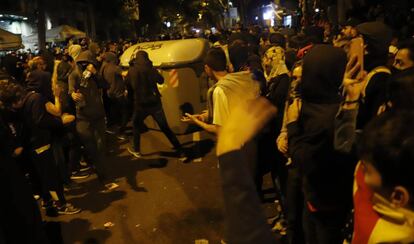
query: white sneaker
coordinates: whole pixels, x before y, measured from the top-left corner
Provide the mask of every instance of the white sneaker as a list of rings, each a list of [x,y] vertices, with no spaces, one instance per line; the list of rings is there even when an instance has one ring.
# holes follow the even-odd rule
[[[113,182],[111,183],[105,184],[106,191],[111,191],[119,187],[119,185]]]
[[[142,156],[142,154],[141,153],[136,151],[129,147],[127,149],[130,154],[136,158],[141,158]]]

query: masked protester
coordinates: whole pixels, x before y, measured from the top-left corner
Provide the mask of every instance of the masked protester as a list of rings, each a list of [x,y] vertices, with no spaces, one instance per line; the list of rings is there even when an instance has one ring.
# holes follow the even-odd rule
[[[133,156],[138,158],[142,156],[140,151],[141,137],[140,128],[141,130],[145,118],[151,115],[157,123],[161,130],[166,136],[173,146],[182,160],[185,160],[184,152],[181,145],[169,126],[161,102],[161,95],[156,84],[163,84],[164,79],[154,67],[146,52],[140,50],[136,55],[134,65],[130,69],[128,73],[128,78],[134,94],[133,134],[133,148],[128,148],[128,150]]]
[[[413,39],[400,43],[398,46],[398,50],[395,56],[392,71],[393,74],[395,74],[408,69],[412,69],[414,66],[414,41]]]
[[[93,54],[89,51],[85,51],[81,53],[76,61],[76,66],[69,78],[69,92],[76,105],[76,126],[78,134],[87,154],[87,158],[91,160],[96,169],[98,177],[108,190],[110,190],[118,187],[118,185],[112,182],[109,182],[104,153],[105,155],[105,113],[102,98],[102,89],[107,88],[107,84],[100,76],[97,72],[96,67],[97,64]]]

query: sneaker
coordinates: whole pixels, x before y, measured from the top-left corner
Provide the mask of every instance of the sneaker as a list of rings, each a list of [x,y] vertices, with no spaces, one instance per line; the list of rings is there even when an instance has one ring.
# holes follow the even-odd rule
[[[142,156],[142,154],[141,153],[134,150],[132,148],[128,147],[128,149],[127,149],[130,154],[136,158],[141,158]]]
[[[179,155],[179,161],[184,162],[188,161],[188,157],[186,155],[182,154],[183,155]]]
[[[286,236],[287,234],[287,222],[283,219],[279,219],[281,220],[278,220],[275,224],[272,229],[272,232],[277,233],[278,233],[282,236]]]
[[[123,134],[118,134],[117,136],[117,140],[118,139],[122,141],[126,140],[128,138]]]
[[[49,207],[45,208],[45,212],[46,216],[51,217],[57,217],[59,216],[57,208],[56,208],[53,206],[47,206]]]
[[[45,201],[42,199],[40,204],[42,209],[48,209],[49,207],[53,207],[53,205],[54,205],[52,201]]]
[[[90,175],[89,173],[85,172],[78,171],[76,172],[72,172],[72,175],[70,177],[71,180],[75,180],[84,179],[88,178]]]
[[[112,130],[106,130],[106,133],[112,135],[114,135],[116,132]]]
[[[187,155],[180,149],[179,149],[177,150],[176,151],[177,155],[180,161],[183,162],[187,161],[188,159]]]
[[[82,211],[80,210],[82,209],[76,208],[72,205],[70,203],[66,203],[66,204],[60,207],[57,207],[58,213],[58,214],[63,215],[71,215],[76,214]]]
[[[110,191],[115,189],[119,187],[119,185],[113,182],[111,183],[105,184],[106,191]]]
[[[83,166],[78,170],[81,172],[89,171],[91,168],[90,166],[86,165],[84,166]]]
[[[73,181],[72,181],[66,184],[64,184],[64,191],[67,192],[74,190],[80,189],[81,187],[82,186],[77,183]]]

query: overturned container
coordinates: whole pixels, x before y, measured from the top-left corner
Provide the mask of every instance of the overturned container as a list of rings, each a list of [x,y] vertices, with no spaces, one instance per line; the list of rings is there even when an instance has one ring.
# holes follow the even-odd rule
[[[206,98],[209,85],[208,77],[203,75],[204,67],[203,60],[209,48],[209,44],[207,40],[199,38],[197,39],[191,39],[140,43],[132,46],[126,50],[120,58],[120,63],[124,68],[128,67],[138,51],[146,51],[155,68],[159,69],[164,79],[164,85],[158,85],[161,95],[162,104],[169,124],[172,130],[178,134],[183,134],[190,132],[187,124],[180,121],[184,113],[199,113],[206,108]],[[147,120],[148,125],[152,127],[155,123],[151,120]]]

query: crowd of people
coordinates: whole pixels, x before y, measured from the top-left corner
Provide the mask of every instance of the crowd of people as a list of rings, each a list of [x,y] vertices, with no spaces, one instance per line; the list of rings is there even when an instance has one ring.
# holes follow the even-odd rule
[[[328,38],[326,29],[316,25],[305,28],[302,32],[290,37],[279,33],[262,33],[259,45],[239,33],[232,35],[228,44],[209,51],[206,58],[205,73],[218,82],[209,91],[209,109],[205,114],[189,115],[183,120],[194,122],[206,130],[218,135],[217,152],[223,183],[228,243],[279,243],[271,233],[277,230],[287,237],[288,243],[328,244],[333,243],[414,243],[413,181],[411,177],[413,166],[411,121],[414,117],[413,109],[414,69],[413,63],[414,41],[412,36],[396,38],[392,30],[382,22],[362,22],[351,18],[333,38]],[[261,209],[263,175],[270,171],[275,184],[282,214],[268,222]],[[360,44],[355,48],[355,41]]]
[[[217,151],[224,195],[226,230],[226,243],[278,243],[271,230],[278,230],[291,244],[376,243],[414,243],[414,182],[411,175],[414,170],[414,135],[410,127],[414,120],[414,41],[411,37],[398,37],[383,22],[366,22],[350,19],[337,34],[328,23],[316,23],[299,31],[272,31],[254,27],[209,35],[211,46],[204,59],[205,74],[215,83],[207,92],[207,109],[201,114],[184,114],[181,122],[194,124],[217,137]],[[119,140],[127,140],[126,128],[131,119],[133,132],[128,152],[134,157],[141,158],[140,140],[145,118],[151,115],[174,148],[181,161],[187,159],[182,145],[168,125],[157,86],[165,81],[144,51],[137,52],[126,73],[119,65],[119,57],[132,43],[99,45],[86,39],[79,42],[71,40],[64,49],[17,56],[14,52],[3,58],[0,79],[1,180],[5,195],[2,214],[5,225],[1,238],[7,241],[21,238],[19,243],[48,243],[42,227],[40,213],[35,201],[40,199],[40,206],[51,216],[80,213],[82,206],[74,206],[65,200],[65,190],[75,186],[74,181],[87,178],[95,172],[105,192],[119,187],[111,178],[105,158],[106,134],[115,134]],[[263,176],[270,172],[279,204],[279,216],[268,222],[261,209]],[[351,46],[356,37],[363,41],[359,56]],[[17,229],[27,235],[13,235]]]

